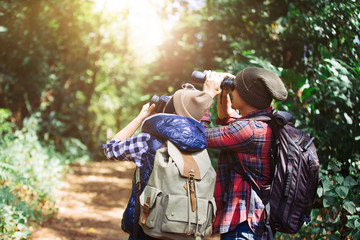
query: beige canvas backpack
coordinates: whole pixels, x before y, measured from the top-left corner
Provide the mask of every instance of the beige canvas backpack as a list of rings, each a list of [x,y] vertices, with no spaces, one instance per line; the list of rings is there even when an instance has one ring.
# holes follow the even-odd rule
[[[154,167],[148,183],[140,197],[140,213],[139,224],[147,235],[161,239],[202,239],[203,236],[211,235],[213,219],[215,218],[216,207],[213,195],[214,191],[216,173],[212,166],[206,149],[199,152],[191,153],[182,152],[171,142],[167,140],[167,146],[158,149],[155,156]]]

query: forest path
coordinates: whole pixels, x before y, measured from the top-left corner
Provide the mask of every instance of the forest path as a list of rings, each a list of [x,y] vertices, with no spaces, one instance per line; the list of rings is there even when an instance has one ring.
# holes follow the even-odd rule
[[[57,214],[42,227],[33,230],[30,240],[128,240],[128,234],[121,230],[121,220],[128,201],[131,194],[132,180],[133,173],[135,169],[135,164],[128,162],[102,161],[104,162],[93,162],[82,165],[77,164],[72,166],[72,170],[66,176],[60,189],[55,196],[56,202],[55,206],[58,210]],[[203,240],[216,240],[220,237],[208,237]]]
[[[94,162],[83,165],[72,165],[72,171],[67,174],[62,186],[56,195],[56,203],[55,207],[58,208],[57,214],[44,226],[35,230],[32,234],[30,239],[35,240],[101,240],[123,240],[128,239],[128,234],[122,231],[121,226],[122,215],[131,193],[132,179],[133,172],[135,168],[135,164],[128,162],[116,162],[105,161],[103,162]]]

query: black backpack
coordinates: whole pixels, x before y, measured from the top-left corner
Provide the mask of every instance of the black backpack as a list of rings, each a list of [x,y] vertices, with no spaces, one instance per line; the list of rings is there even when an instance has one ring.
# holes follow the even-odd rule
[[[258,188],[256,184],[252,182],[248,176],[244,171],[247,171],[239,164],[233,168],[241,175],[244,180],[248,181],[251,187],[258,195],[263,200],[267,216],[266,221],[266,227],[272,240],[276,231],[291,234],[297,233],[305,222],[309,223],[311,219],[310,216],[319,182],[319,161],[313,139],[308,134],[294,127],[291,114],[284,111],[278,111],[269,116],[258,116],[253,118],[245,119],[249,121],[254,120],[269,122],[274,135],[272,150],[272,156],[274,160],[274,173],[272,182],[270,187],[270,191],[266,194]],[[254,209],[249,209],[250,213]]]

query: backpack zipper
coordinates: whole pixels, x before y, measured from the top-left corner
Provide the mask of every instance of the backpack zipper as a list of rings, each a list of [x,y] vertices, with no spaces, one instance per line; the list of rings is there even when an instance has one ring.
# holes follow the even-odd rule
[[[296,146],[298,146],[300,150],[299,159],[299,161],[297,173],[297,177],[295,189],[295,194],[293,199],[291,205],[288,216],[286,224],[287,228],[289,228],[290,221],[290,217],[292,213],[297,197],[299,185],[300,173],[302,165],[301,157],[302,155],[303,150],[299,144],[298,144],[302,138],[303,137],[303,133],[304,132],[300,131],[300,135],[296,142],[295,141]]]

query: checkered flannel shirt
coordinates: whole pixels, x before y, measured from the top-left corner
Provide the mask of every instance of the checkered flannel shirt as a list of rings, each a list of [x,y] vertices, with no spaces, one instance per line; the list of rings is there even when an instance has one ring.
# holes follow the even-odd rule
[[[142,156],[150,149],[147,143],[151,136],[147,133],[140,133],[139,135],[131,137],[127,139],[122,141],[115,139],[110,141],[106,144],[102,144],[102,148],[104,151],[107,158],[111,160],[126,160],[135,162],[138,167],[142,167]]]
[[[253,116],[264,115],[268,115],[272,112],[272,107],[255,112],[236,120],[225,119],[224,126],[206,129],[206,135],[209,148],[216,148],[222,150],[219,155],[216,184],[214,193],[217,206],[216,218],[214,224],[214,233],[225,233],[234,230],[238,224],[247,221],[253,232],[263,239],[267,239],[267,233],[263,233],[264,229],[265,210],[261,199],[255,193],[255,204],[253,216],[248,215],[251,188],[247,181],[242,179],[241,175],[236,172],[231,170],[233,167],[232,161],[238,161],[248,169],[255,173],[250,176],[258,185],[268,184],[271,180],[271,168],[272,164],[270,159],[271,137],[272,132],[270,127],[266,122],[241,120],[243,118],[249,118]],[[208,112],[202,119],[202,124],[206,126],[211,122]],[[224,200],[226,193],[228,197]],[[226,176],[230,176],[230,182],[228,177]]]

